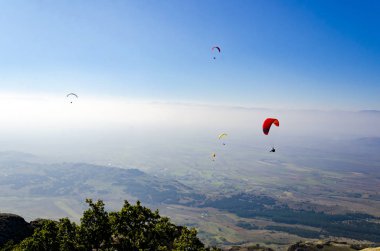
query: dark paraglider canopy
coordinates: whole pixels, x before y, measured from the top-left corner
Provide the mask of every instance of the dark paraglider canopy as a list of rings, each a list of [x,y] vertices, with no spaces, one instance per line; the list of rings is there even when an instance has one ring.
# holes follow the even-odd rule
[[[78,95],[74,93],[70,93],[65,96],[70,99],[70,103],[73,103],[73,98],[78,98]]]
[[[214,50],[217,50],[219,54],[221,52],[221,50],[219,46],[214,46],[214,47],[212,47],[212,50],[214,52]],[[216,59],[216,57],[215,56],[213,56],[213,59]],[[215,55],[215,54],[214,54]]]
[[[74,93],[70,93],[66,95],[66,97],[75,96],[77,99],[78,97],[78,95]]]
[[[215,46],[211,48],[213,49],[211,50],[217,49],[219,52],[220,54],[221,50],[219,46]]]

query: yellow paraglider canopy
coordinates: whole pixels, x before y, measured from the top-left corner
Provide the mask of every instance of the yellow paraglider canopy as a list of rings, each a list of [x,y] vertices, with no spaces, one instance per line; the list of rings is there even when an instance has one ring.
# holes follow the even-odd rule
[[[227,133],[222,133],[218,136],[219,140],[222,140],[222,145],[225,146],[226,145],[224,141],[223,140],[227,135]]]
[[[227,136],[229,134],[225,133],[221,133],[218,137],[220,139],[221,139]]]

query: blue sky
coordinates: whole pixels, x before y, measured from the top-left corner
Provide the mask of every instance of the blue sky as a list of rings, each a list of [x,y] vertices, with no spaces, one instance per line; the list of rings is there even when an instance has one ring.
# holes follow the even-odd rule
[[[81,95],[96,95],[115,96],[132,99],[256,106],[325,109],[380,109],[380,1],[267,1],[210,1],[206,0],[192,1],[78,1],[16,0],[12,1],[0,1],[0,92],[31,92],[61,94],[75,92]],[[223,51],[216,60],[212,59],[212,45],[219,45]]]

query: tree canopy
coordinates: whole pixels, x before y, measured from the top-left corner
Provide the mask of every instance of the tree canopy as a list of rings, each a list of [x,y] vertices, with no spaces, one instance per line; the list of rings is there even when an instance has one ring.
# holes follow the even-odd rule
[[[185,226],[178,226],[170,222],[169,218],[160,216],[158,210],[153,211],[148,208],[141,205],[140,201],[133,205],[126,201],[120,211],[108,213],[105,209],[105,205],[103,201],[99,200],[95,202],[88,198],[86,202],[90,208],[85,210],[79,224],[72,222],[67,218],[60,219],[59,221],[47,220],[41,220],[35,229],[33,235],[25,239],[16,245],[9,244],[0,249],[1,250],[60,251],[83,251],[102,250],[111,251],[115,250],[136,251],[147,251],[151,250],[166,251],[215,251],[220,249],[213,247],[206,247],[197,236],[197,232],[195,228],[188,228]]]

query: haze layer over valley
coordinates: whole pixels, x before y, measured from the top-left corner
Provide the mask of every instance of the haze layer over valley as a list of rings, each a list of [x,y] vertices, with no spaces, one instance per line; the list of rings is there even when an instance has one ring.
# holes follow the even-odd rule
[[[29,220],[40,217],[57,218],[68,216],[74,220],[78,220],[83,209],[85,197],[104,199],[110,208],[118,209],[125,198],[134,201],[138,199],[169,216],[177,223],[197,227],[202,238],[208,243],[222,245],[249,243],[262,243],[280,248],[300,239],[315,239],[331,236],[378,242],[380,237],[377,233],[380,203],[379,184],[380,157],[376,154],[380,148],[380,134],[373,125],[380,124],[380,113],[376,111],[328,111],[239,107],[179,103],[111,101],[103,98],[83,98],[72,104],[53,96],[9,98],[6,103],[13,105],[0,108],[6,122],[1,125],[2,141],[0,160],[1,211],[17,213]],[[268,137],[262,133],[261,124],[265,117],[277,117],[281,122],[280,127],[274,127]],[[217,139],[222,131],[229,135],[222,140]],[[276,153],[269,152],[272,146],[276,147]],[[211,157],[212,152],[216,154],[215,161]]]

